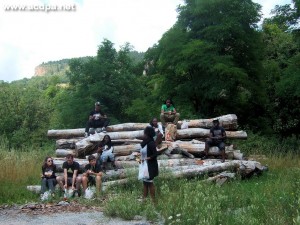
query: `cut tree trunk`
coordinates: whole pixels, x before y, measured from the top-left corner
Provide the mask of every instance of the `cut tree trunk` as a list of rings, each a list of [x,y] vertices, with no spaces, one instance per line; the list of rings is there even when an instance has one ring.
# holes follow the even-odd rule
[[[124,124],[119,124],[108,126],[106,130],[109,132],[115,132],[126,131],[130,131],[143,130],[150,124],[148,123],[122,123]]]
[[[130,145],[122,145],[114,146],[114,151],[112,152],[116,155],[114,156],[125,156],[129,155],[134,151],[139,151],[141,147],[140,144],[132,144]],[[75,149],[75,154],[80,158],[87,156],[85,155],[90,155],[96,152],[97,150],[97,148],[95,144],[90,143],[88,146],[88,148]]]
[[[190,153],[198,156],[199,155],[204,155],[205,145],[205,143],[200,141],[194,140],[190,141],[180,141],[170,142],[166,145],[168,145],[168,149],[170,150],[178,148],[186,151]],[[226,156],[226,158],[231,159],[236,159],[240,160],[243,159],[243,154],[239,151],[241,150],[235,150],[230,146],[226,146],[225,150]],[[218,156],[222,154],[221,153],[218,147],[214,146],[215,147],[210,147],[209,150],[208,155],[214,156]]]
[[[174,161],[166,160],[162,160],[159,162],[160,174],[164,174],[173,176],[177,178],[189,178],[203,176],[218,172],[227,171],[235,171],[239,172],[242,176],[247,177],[251,176],[256,173],[262,173],[266,168],[256,161],[235,160],[227,161],[221,164],[220,160],[201,160],[201,164],[197,163],[197,159],[191,159],[187,160],[185,159],[183,164],[180,164],[180,161]],[[131,169],[120,169],[117,171],[112,170],[108,170],[104,176],[105,179],[109,179],[115,181],[110,184],[121,184],[126,182],[126,178],[134,176],[138,174],[138,164],[136,161],[135,167]],[[38,191],[38,185],[34,186],[27,186],[27,189],[31,191]],[[185,161],[189,163],[188,165],[185,165]],[[106,182],[103,182],[103,186],[105,186]],[[79,162],[84,160],[75,160]],[[194,160],[195,163],[189,162]]]
[[[69,154],[71,154],[75,157],[77,157],[76,153],[74,149],[56,149],[55,153],[56,157],[65,157]]]
[[[226,130],[236,130],[238,126],[237,121],[237,116],[234,114],[227,114],[229,115],[225,115],[218,117],[207,119],[185,120],[187,121],[189,129],[190,128],[209,128],[213,127],[213,119],[219,119],[220,125]],[[183,122],[183,121],[179,121],[178,124],[178,125],[180,128]]]
[[[210,128],[213,126],[212,121],[213,119],[218,118],[220,122],[220,125],[224,127],[224,129],[229,130],[236,130],[237,128],[237,116],[234,114],[229,114],[227,115],[223,115],[218,117],[206,119],[189,120],[185,121],[188,122],[188,127],[191,128]],[[55,139],[63,138],[84,137],[85,128],[77,128],[77,129],[73,129],[53,130],[48,130],[47,136],[50,138],[57,138]],[[148,125],[150,124],[146,123],[122,123],[124,124],[119,124],[108,126],[107,129],[108,132],[133,131],[137,131],[142,130]],[[178,123],[178,127],[181,127],[183,121],[179,121]],[[126,139],[123,137],[119,139]],[[132,137],[128,138],[132,139]],[[112,138],[115,139],[117,138]]]
[[[56,148],[59,149],[75,149],[75,146],[76,142],[77,142],[83,139],[83,137],[80,137],[78,138],[64,139],[60,139],[56,140]]]
[[[177,131],[176,139],[186,139],[201,138],[205,137],[205,138],[209,137],[210,131],[209,129],[197,128],[190,128],[186,129],[178,130]],[[227,138],[232,139],[247,139],[247,133],[244,131],[226,131],[226,134]]]
[[[184,158],[180,159],[172,159],[162,160],[158,160],[158,163],[159,167],[169,167],[176,166],[189,165],[193,165],[197,163],[198,162],[194,159],[189,159]],[[138,167],[139,163],[135,160],[130,160],[132,161],[115,161],[116,166],[119,168],[127,168]],[[57,172],[63,172],[62,166],[65,161],[64,159],[54,158],[54,164],[55,164],[57,168]],[[75,158],[74,161],[78,162],[80,166],[80,172],[82,172],[86,164],[88,164],[88,160],[86,159],[81,159]]]
[[[85,129],[83,128],[76,128],[78,129],[73,129],[55,130],[48,130],[47,135],[50,138],[57,138],[55,139],[61,138],[59,139],[67,138],[84,137]]]
[[[128,182],[128,179],[121,179],[117,180],[104,182],[103,181],[101,187],[102,191],[104,191],[111,186],[124,184]],[[39,185],[29,185],[28,187],[27,185],[27,190],[32,191],[30,192],[38,193],[36,194],[40,193],[41,189],[41,186]],[[56,190],[59,190],[59,185],[56,185]]]

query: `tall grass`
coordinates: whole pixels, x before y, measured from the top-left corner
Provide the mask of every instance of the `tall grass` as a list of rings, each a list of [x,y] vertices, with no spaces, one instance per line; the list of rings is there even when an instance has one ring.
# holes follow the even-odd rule
[[[36,184],[40,183],[41,164],[43,160],[46,155],[46,152],[39,149],[27,148],[29,149],[9,149],[6,141],[2,138],[0,141],[0,179],[1,183],[0,188],[0,204],[7,203],[5,204],[21,203],[25,202],[30,201],[36,198],[36,195],[26,190],[26,186],[32,184]]]

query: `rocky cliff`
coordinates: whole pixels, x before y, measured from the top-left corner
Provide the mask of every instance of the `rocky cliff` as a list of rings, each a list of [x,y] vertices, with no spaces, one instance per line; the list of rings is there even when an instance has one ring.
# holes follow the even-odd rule
[[[65,59],[57,61],[52,61],[38,65],[35,69],[35,71],[34,76],[38,76],[55,75],[64,75],[69,69],[69,64],[68,66],[69,59]]]

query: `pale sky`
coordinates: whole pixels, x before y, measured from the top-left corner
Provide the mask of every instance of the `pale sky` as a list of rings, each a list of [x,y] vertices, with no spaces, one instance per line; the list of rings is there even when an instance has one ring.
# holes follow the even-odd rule
[[[154,45],[162,36],[177,21],[177,14],[176,9],[179,4],[183,4],[184,0],[0,0],[0,80],[8,82],[25,78],[29,78],[33,76],[35,67],[44,62],[55,61],[66,58],[70,58],[88,56],[95,56],[98,47],[105,38],[114,43],[116,49],[128,42],[132,45],[136,51],[143,52]],[[276,5],[281,5],[291,3],[291,0],[253,0],[263,6],[263,13],[267,16],[270,11]],[[13,11],[11,7],[16,7]]]

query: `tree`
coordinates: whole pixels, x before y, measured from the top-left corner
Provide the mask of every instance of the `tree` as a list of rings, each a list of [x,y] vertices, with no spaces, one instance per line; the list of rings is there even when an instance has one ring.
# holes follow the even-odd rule
[[[239,116],[241,123],[255,123],[254,117],[262,116],[265,111],[263,106],[266,100],[266,96],[263,87],[261,57],[259,53],[262,48],[262,44],[260,34],[257,29],[256,23],[260,20],[260,5],[256,4],[249,0],[196,0],[186,0],[186,5],[178,7],[179,14],[177,23],[163,35],[156,48],[157,56],[157,71],[164,78],[160,89],[162,99],[172,96],[182,107],[183,114],[187,114],[186,109],[190,110],[189,105],[193,104],[193,113],[202,116],[214,116],[222,114],[236,112]]]
[[[79,126],[83,126],[87,118],[89,109],[92,109],[94,101],[100,101],[103,106],[104,111],[108,114],[113,123],[125,120],[127,115],[125,111],[126,107],[130,104],[131,100],[137,93],[136,87],[137,85],[136,80],[135,67],[129,55],[132,48],[128,43],[121,47],[119,51],[114,48],[114,44],[110,41],[105,39],[99,47],[97,53],[97,57],[91,57],[86,61],[82,61],[78,59],[71,60],[70,64],[70,71],[68,74],[70,81],[70,86],[59,98],[60,105],[62,109],[61,117],[69,127]]]

